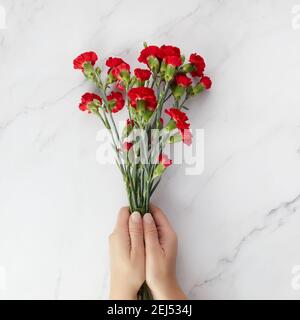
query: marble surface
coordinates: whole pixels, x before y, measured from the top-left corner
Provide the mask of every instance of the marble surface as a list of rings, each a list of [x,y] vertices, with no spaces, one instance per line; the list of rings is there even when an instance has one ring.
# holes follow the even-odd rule
[[[176,0],[129,1],[69,0],[0,0],[0,6],[5,12],[5,28],[0,29],[0,274],[0,299],[106,299],[108,272],[108,236],[114,224],[118,208],[127,202],[120,174],[113,165],[99,165],[96,160],[98,121],[79,112],[77,107],[81,94],[90,87],[72,68],[72,60],[77,54],[87,50],[95,50],[103,61],[108,55],[120,55],[133,64],[144,40],[150,43],[179,45],[186,54],[196,51],[206,57],[207,70],[214,82],[211,92],[192,102],[190,114],[194,128],[203,128],[205,135],[205,165],[203,175],[186,177],[184,167],[175,166],[169,170],[154,199],[168,214],[178,234],[180,244],[177,273],[184,289],[192,299],[299,299],[300,227],[300,32],[297,6],[300,2],[275,0],[182,1]]]

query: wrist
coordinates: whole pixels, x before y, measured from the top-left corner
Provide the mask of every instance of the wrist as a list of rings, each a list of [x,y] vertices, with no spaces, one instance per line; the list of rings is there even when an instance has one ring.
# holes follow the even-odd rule
[[[111,300],[137,300],[137,292],[136,292],[133,290],[126,289],[119,287],[111,287],[109,298]]]
[[[167,282],[164,286],[160,286],[159,288],[152,290],[153,295],[155,300],[186,300],[187,298],[183,291],[181,289],[177,282],[176,280],[176,282],[168,283]]]

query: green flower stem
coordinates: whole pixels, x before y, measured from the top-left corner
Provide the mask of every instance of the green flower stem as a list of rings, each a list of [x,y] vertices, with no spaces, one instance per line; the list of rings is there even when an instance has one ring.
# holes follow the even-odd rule
[[[95,115],[99,117],[105,127],[107,128],[107,125],[105,121],[101,115],[99,111],[93,113],[95,114]]]
[[[164,101],[165,98],[169,89],[169,84],[170,86],[169,82],[166,82],[165,85],[164,89],[162,93],[160,93],[160,95],[157,107],[155,121],[156,122],[160,119],[163,105]]]
[[[104,86],[96,73],[94,75],[94,80],[99,90],[100,96],[104,105],[103,116],[99,113],[98,115],[110,133],[117,157],[116,161],[125,182],[131,212],[138,211],[144,214],[149,211],[149,206],[150,198],[158,184],[160,179],[156,181],[155,185],[153,187],[153,175],[156,165],[156,164],[152,162],[145,164],[131,164],[128,158],[128,153],[127,156],[127,161],[124,165],[120,156],[120,149],[122,146],[122,142],[110,109],[109,110],[106,94],[107,85]],[[156,121],[160,118],[164,102],[171,97],[172,93],[167,96],[169,89],[169,82],[165,83],[164,89],[160,91],[161,82],[156,74],[153,77],[153,81],[151,85],[152,89],[156,84],[159,94],[159,99],[155,117],[153,117],[155,121],[154,123],[146,126],[146,130],[149,138],[149,134],[154,125],[156,128]],[[128,98],[126,98],[126,105],[128,105],[129,114],[129,118],[132,119]],[[161,151],[166,139],[161,139],[159,147]],[[150,145],[148,141],[147,146],[142,146],[148,153]],[[143,287],[141,290],[146,292],[147,288]]]
[[[183,109],[182,108],[185,103],[189,98],[190,96],[187,94],[186,94],[184,99],[180,105],[178,107],[179,109]]]
[[[172,95],[172,91],[164,100],[163,105]]]
[[[157,73],[154,73],[153,71],[153,77],[151,87],[153,90],[154,85],[156,82],[157,77]]]

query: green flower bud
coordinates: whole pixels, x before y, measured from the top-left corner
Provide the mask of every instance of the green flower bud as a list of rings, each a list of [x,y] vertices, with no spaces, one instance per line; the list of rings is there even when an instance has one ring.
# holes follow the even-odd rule
[[[160,69],[160,74],[163,75],[165,74],[167,66],[165,62],[166,61],[162,61]]]
[[[168,123],[166,127],[167,132],[168,131],[171,131],[175,129],[176,129],[176,123],[175,121],[171,119]]]
[[[182,68],[183,72],[188,73],[195,71],[195,67],[190,63],[183,65]]]
[[[173,92],[173,95],[176,100],[180,100],[183,95],[185,92],[185,88],[182,86],[176,86]]]
[[[107,84],[110,84],[115,82],[116,80],[112,74],[111,71],[108,75],[107,80],[106,79]]]
[[[192,94],[194,95],[198,94],[204,90],[204,86],[200,83],[198,83],[193,89]]]
[[[111,110],[115,107],[116,103],[115,99],[111,99],[113,100],[108,101],[108,106],[109,110]]]
[[[142,115],[144,120],[147,122],[149,121],[153,114],[153,111],[152,111],[148,109],[146,109],[143,113]]]
[[[126,70],[125,70],[121,72],[120,75],[122,79],[122,81],[126,84],[128,84],[130,80],[130,75],[128,71]]]
[[[159,163],[156,167],[154,171],[153,178],[154,179],[161,176],[165,170],[165,168],[163,164],[161,163]]]
[[[92,112],[93,113],[98,113],[98,108],[93,101],[91,104],[90,102],[87,106],[88,110]]]
[[[165,80],[168,82],[170,82],[173,78],[176,72],[176,68],[172,65],[171,64],[167,65],[165,76]]]
[[[92,102],[97,108],[101,107],[100,101],[97,99],[93,99],[93,102]]]
[[[158,59],[157,58],[153,56],[149,56],[148,59],[148,63],[150,67],[150,68],[154,73],[158,73],[159,71],[160,64]]]
[[[175,143],[180,142],[182,141],[182,137],[180,133],[176,133],[175,135],[169,137],[168,142],[172,144]]]
[[[84,74],[88,79],[92,79],[93,78],[94,70],[94,69],[91,63],[90,62],[86,62],[85,64],[84,62],[84,71],[83,69]]]
[[[145,112],[146,108],[145,101],[141,100],[139,100],[137,101],[137,105],[136,109],[139,114],[143,114]]]

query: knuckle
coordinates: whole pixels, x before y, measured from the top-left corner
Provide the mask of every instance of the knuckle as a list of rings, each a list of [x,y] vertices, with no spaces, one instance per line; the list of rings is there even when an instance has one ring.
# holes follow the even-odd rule
[[[133,226],[129,226],[129,233],[135,235],[141,235],[143,232],[142,228]]]
[[[157,232],[156,228],[152,227],[154,228],[147,228],[149,229],[145,230],[145,234],[150,235],[155,235]]]

